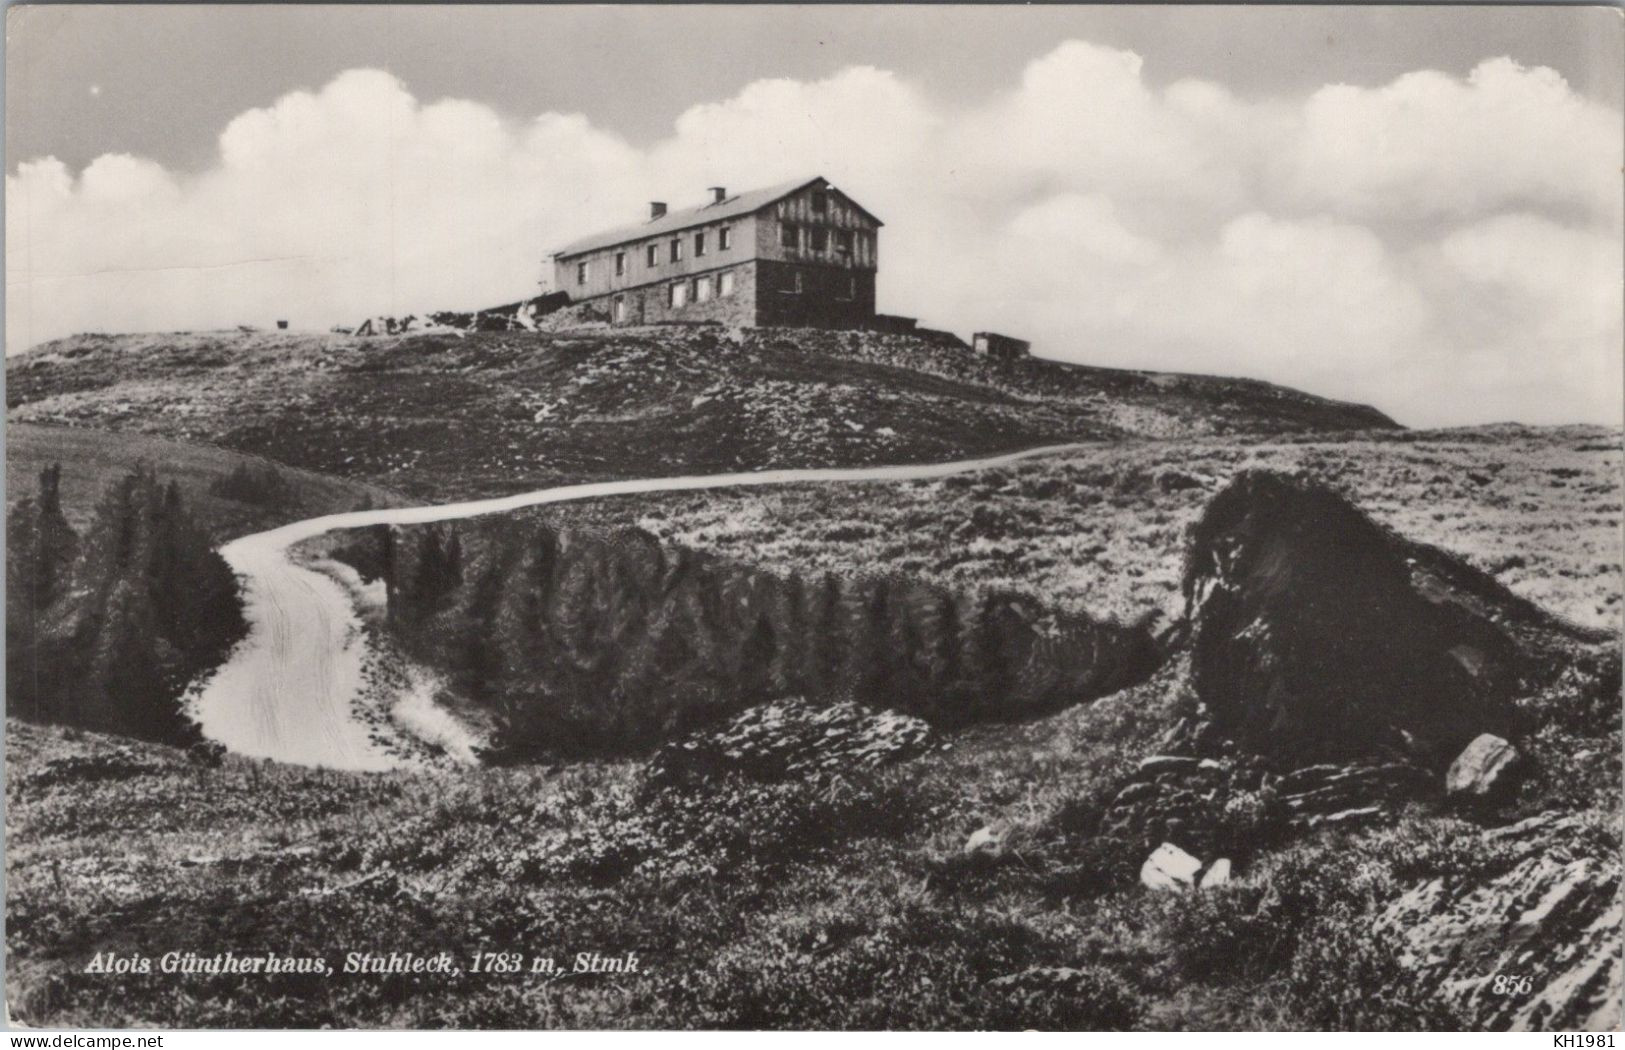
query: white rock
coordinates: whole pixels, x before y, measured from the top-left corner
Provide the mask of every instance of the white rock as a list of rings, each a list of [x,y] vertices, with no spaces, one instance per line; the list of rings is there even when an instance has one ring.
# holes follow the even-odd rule
[[[980,828],[969,837],[963,847],[963,852],[968,855],[983,853],[994,857],[1002,852],[1009,827],[1002,822],[997,822]]]
[[[1515,747],[1508,741],[1492,734],[1485,733],[1474,739],[1452,763],[1446,775],[1447,794],[1485,797],[1501,785],[1518,761],[1519,755]]]
[[[1195,886],[1196,876],[1203,866],[1199,860],[1173,844],[1165,842],[1148,857],[1141,869],[1140,879],[1143,884],[1152,889],[1176,892],[1188,890]]]
[[[1200,888],[1205,889],[1222,885],[1229,881],[1232,864],[1228,858],[1221,858],[1213,862],[1202,876],[1199,884]]]

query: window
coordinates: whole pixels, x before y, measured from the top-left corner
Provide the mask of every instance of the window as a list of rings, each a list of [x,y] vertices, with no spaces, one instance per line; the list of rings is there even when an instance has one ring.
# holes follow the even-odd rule
[[[799,229],[793,224],[786,223],[781,226],[781,246],[785,248],[794,249],[799,246]]]
[[[694,283],[694,298],[697,303],[702,303],[708,301],[711,297],[712,284],[710,277],[700,277]]]
[[[723,226],[718,231],[718,250],[724,251],[731,249],[731,227]]]
[[[650,268],[654,268],[658,266],[658,244],[649,244],[646,248],[646,265]]]
[[[820,214],[827,212],[827,195],[822,191],[814,191],[811,200],[812,212]]]
[[[627,312],[626,303],[622,297],[616,296],[613,301],[613,321],[618,324],[625,323],[627,316]]]
[[[615,253],[614,260],[614,271],[616,276],[624,276],[626,269],[626,253],[623,251]]]
[[[803,276],[801,272],[797,271],[793,271],[786,276],[784,287],[780,290],[785,294],[800,294],[803,290]]]
[[[836,238],[836,247],[837,251],[848,254],[852,252],[853,246],[853,233],[849,230],[837,231]]]
[[[828,230],[823,228],[812,228],[810,231],[811,249],[816,252],[822,252],[827,250],[828,246]]]
[[[703,257],[706,253],[706,236],[704,232],[699,232],[694,235],[694,254],[696,258]]]
[[[679,308],[686,305],[688,298],[688,283],[679,281],[669,286],[669,305],[674,308]]]
[[[669,244],[669,260],[674,263],[681,261],[683,257],[683,247],[681,238],[672,238]]]
[[[856,293],[856,278],[853,276],[848,276],[844,285],[844,291],[838,294],[838,298],[849,300],[855,299]]]
[[[735,277],[733,271],[727,271],[718,276],[718,297],[724,297],[729,296],[733,293]]]
[[[586,285],[589,274],[589,264],[586,262],[580,262],[577,267],[576,280],[578,285]]]

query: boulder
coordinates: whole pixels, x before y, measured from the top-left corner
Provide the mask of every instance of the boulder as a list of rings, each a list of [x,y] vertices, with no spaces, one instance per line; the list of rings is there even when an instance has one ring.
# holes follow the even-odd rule
[[[1332,488],[1308,479],[1247,470],[1210,501],[1194,531],[1183,582],[1187,618],[1192,624],[1192,681],[1203,708],[1219,730],[1253,753],[1296,765],[1406,752],[1408,737],[1425,764],[1441,770],[1469,741],[1484,732],[1515,737],[1517,717],[1513,703],[1527,661],[1503,626],[1509,609],[1526,612],[1497,582],[1438,551],[1411,543],[1378,525]]]
[[[1207,889],[1222,885],[1229,881],[1232,866],[1229,858],[1220,858],[1211,864],[1201,877],[1199,883],[1199,888]]]
[[[998,821],[980,828],[969,836],[963,847],[963,853],[968,856],[983,856],[995,859],[1004,853],[1010,828],[1008,822]]]
[[[1475,798],[1486,798],[1508,787],[1519,763],[1520,755],[1516,748],[1504,738],[1486,733],[1474,738],[1450,766],[1446,776],[1446,792],[1451,796]]]
[[[1147,858],[1140,872],[1140,881],[1149,888],[1162,891],[1185,892],[1195,887],[1197,876],[1203,867],[1200,861],[1174,844],[1165,842]]]

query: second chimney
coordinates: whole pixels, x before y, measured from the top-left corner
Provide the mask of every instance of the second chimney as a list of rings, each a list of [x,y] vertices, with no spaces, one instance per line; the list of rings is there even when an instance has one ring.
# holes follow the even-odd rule
[[[663,217],[667,211],[667,203],[656,201],[650,203],[650,217],[651,221]]]
[[[726,199],[726,191],[725,187],[717,186],[709,187],[710,191],[713,195],[713,204],[721,203]]]

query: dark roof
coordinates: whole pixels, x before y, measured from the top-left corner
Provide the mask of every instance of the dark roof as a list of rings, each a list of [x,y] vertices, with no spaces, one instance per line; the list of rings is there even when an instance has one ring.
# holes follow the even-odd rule
[[[612,229],[580,238],[555,251],[553,257],[564,257],[680,231],[695,226],[752,214],[822,179],[815,176],[737,194],[721,201],[668,213],[660,218]],[[854,206],[880,226],[880,220],[854,202]]]

